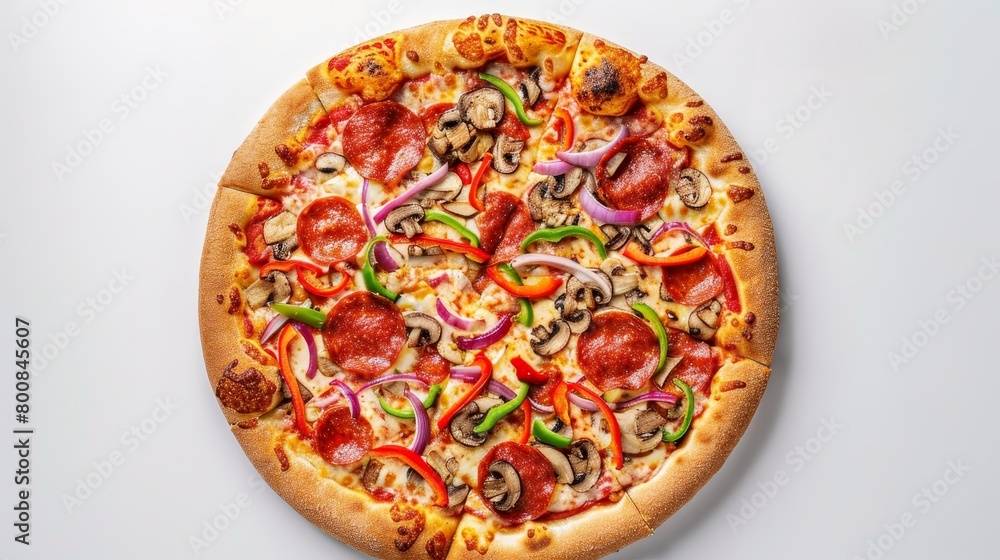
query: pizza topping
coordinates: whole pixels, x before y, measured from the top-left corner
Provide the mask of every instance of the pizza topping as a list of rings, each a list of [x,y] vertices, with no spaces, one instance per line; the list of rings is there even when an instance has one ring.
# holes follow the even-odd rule
[[[483,321],[464,318],[451,311],[441,299],[437,297],[436,304],[436,310],[440,318],[447,324],[457,329],[468,331],[483,325]]]
[[[516,140],[505,134],[500,134],[493,145],[492,154],[492,166],[497,172],[505,174],[513,173],[518,167],[520,162],[521,152],[524,147],[524,141],[520,140]]]
[[[567,456],[573,475],[572,489],[578,492],[585,492],[590,490],[597,482],[603,470],[603,466],[598,448],[590,439],[582,439],[571,444],[567,450]]]
[[[347,384],[340,380],[336,379],[330,382],[330,385],[336,388],[344,397],[348,403],[349,409],[353,418],[359,418],[361,405],[357,395]],[[315,405],[311,401],[310,405]]]
[[[595,167],[601,162],[608,153],[613,151],[623,141],[628,137],[629,131],[627,126],[622,125],[612,140],[602,145],[586,151],[571,152],[567,151],[561,151],[556,153],[557,158],[563,161],[579,167]]]
[[[442,181],[448,173],[449,166],[445,163],[439,167],[433,172],[419,180],[400,195],[386,204],[380,209],[376,213],[373,218],[374,222],[381,222],[387,219],[388,215],[424,190]]]
[[[514,397],[507,402],[493,407],[488,410],[486,415],[480,423],[474,427],[474,432],[482,434],[487,432],[494,427],[503,418],[519,408],[526,399],[530,388],[529,384],[522,382],[520,389]]]
[[[450,171],[443,177],[441,181],[429,187],[419,194],[419,202],[425,208],[429,208],[438,203],[444,203],[455,200],[461,192],[463,185],[462,180],[457,173]],[[461,165],[467,167],[463,162]]]
[[[678,441],[685,435],[689,428],[693,418],[695,406],[695,399],[692,389],[683,381],[675,377],[673,381],[675,385],[683,391],[684,395],[685,409],[684,418],[680,427],[676,432],[670,433],[664,431],[662,440],[669,443]]]
[[[315,310],[308,306],[308,300],[301,305],[295,305],[276,303],[268,304],[272,309],[278,313],[290,319],[310,326],[314,328],[321,329],[326,322],[327,318],[326,314],[319,311]],[[267,340],[262,336],[261,343]]]
[[[528,197],[528,204],[530,215],[533,220],[541,222],[546,226],[552,228],[563,226],[567,223],[577,222],[579,218],[578,211],[571,199],[565,198],[557,198],[553,196],[552,191],[558,184],[557,178],[550,177],[545,181],[538,182],[530,191]]]
[[[297,238],[305,254],[317,263],[326,264],[347,259],[356,255],[364,245],[367,235],[363,219],[353,204],[341,197],[331,196],[317,199],[310,204],[299,214],[297,222]]]
[[[621,430],[622,440],[622,449],[624,453],[635,455],[648,452],[655,448],[661,440],[661,433],[666,420],[654,410],[644,407],[632,407],[624,412],[615,414],[617,420]]]
[[[435,345],[440,340],[443,330],[439,322],[430,316],[419,312],[408,312],[403,315],[404,320],[404,324],[407,330],[407,347],[420,348],[429,345]]]
[[[691,312],[688,318],[688,331],[692,336],[701,340],[710,340],[715,334],[719,325],[720,318],[722,311],[722,305],[717,299],[713,299]]]
[[[693,168],[686,168],[681,171],[679,180],[674,183],[674,189],[680,199],[688,208],[695,209],[700,209],[707,205],[712,195],[712,189],[710,181],[705,174],[698,170]]]
[[[511,365],[515,368],[517,379],[525,383],[530,383],[540,385],[547,383],[552,378],[548,372],[543,373],[537,370],[519,356],[516,356],[510,360]]]
[[[601,271],[608,275],[611,280],[614,296],[629,294],[639,289],[639,274],[634,267],[625,267],[621,261],[615,258],[610,258],[603,261],[600,267]]]
[[[457,215],[464,218],[471,218],[480,212],[468,202],[455,201],[442,204],[442,208],[450,213]]]
[[[490,150],[493,147],[494,139],[492,135],[486,132],[476,131],[467,143],[456,148],[457,156],[461,162],[470,163],[474,162],[484,157]]]
[[[505,524],[518,524],[539,517],[548,510],[555,485],[555,478],[551,464],[540,451],[533,447],[515,442],[503,442],[492,448],[483,459],[479,466],[479,492],[488,508],[499,516]]]
[[[641,320],[629,313],[615,310],[596,314],[589,329],[580,335],[577,345],[577,359],[585,376],[601,391],[620,388],[633,390],[641,388],[655,372],[660,360],[660,343],[655,333]]]
[[[557,319],[550,323],[548,327],[540,325],[531,330],[531,346],[534,352],[540,356],[551,356],[557,353],[566,347],[570,339],[572,332],[569,324],[565,320]]]
[[[301,438],[308,439],[314,434],[306,419],[302,394],[299,390],[299,384],[291,369],[287,346],[298,333],[290,324],[284,327],[278,340],[279,370],[286,387],[290,393],[293,407],[293,419],[294,425]]]
[[[592,284],[603,296],[602,300],[605,304],[610,300],[613,289],[609,278],[600,271],[586,268],[574,261],[563,257],[541,254],[522,254],[512,258],[509,264],[515,268],[526,266],[546,266],[571,273],[585,284]]]
[[[533,106],[538,100],[542,93],[541,87],[539,86],[538,79],[542,68],[536,67],[530,74],[528,78],[522,81],[518,86],[520,97],[525,104],[529,107]]]
[[[673,175],[677,160],[672,157],[675,151],[666,146],[658,146],[643,138],[631,137],[620,142],[615,149],[606,153],[598,165],[596,172],[598,184],[598,192],[603,200],[613,209],[637,211],[646,219],[660,210],[668,193],[666,187]],[[625,154],[625,159],[613,175],[608,173],[608,165],[611,158],[619,153]]]
[[[700,305],[706,303],[721,292],[724,284],[723,279],[712,260],[708,258],[703,258],[689,264],[664,268],[662,276],[662,287],[670,299],[686,305]]]
[[[462,120],[470,124],[478,130],[487,130],[496,128],[504,117],[505,107],[504,96],[500,90],[490,87],[484,87],[464,93],[459,99],[458,106]]]
[[[257,309],[264,306],[269,301],[281,303],[287,302],[291,295],[291,286],[285,274],[277,271],[272,271],[267,277],[258,279],[244,289],[244,296],[251,309]]]
[[[433,384],[440,383],[448,378],[450,371],[450,363],[433,347],[429,346],[420,350],[416,364],[413,367],[413,373],[420,379],[429,384],[434,388]]]
[[[621,225],[634,225],[641,221],[642,217],[642,213],[638,210],[615,210],[608,207],[601,203],[589,189],[584,189],[580,195],[580,199],[581,205],[585,212],[595,220],[606,224]]]
[[[662,369],[666,363],[668,350],[668,338],[667,333],[657,313],[647,304],[640,302],[634,302],[631,307],[638,312],[651,324],[659,342],[659,360],[653,373]]]
[[[322,330],[323,341],[332,361],[346,371],[365,377],[372,377],[388,369],[395,361],[407,339],[405,321],[399,309],[386,299],[368,292],[354,292],[340,300],[329,313]]]
[[[535,231],[523,240],[520,247],[522,252],[526,252],[529,246],[536,241],[546,241],[552,243],[557,243],[567,237],[578,237],[590,241],[594,246],[602,260],[607,259],[607,254],[603,243],[597,235],[590,230],[581,226],[564,226],[556,228],[548,228]]]
[[[478,248],[480,245],[479,237],[456,219],[446,214],[435,211],[426,211],[424,218],[425,221],[434,221],[442,223],[454,229],[463,237],[468,240],[471,245]]]
[[[311,328],[299,322],[292,322],[291,325],[302,337],[307,347],[308,361],[306,371],[306,377],[312,380],[315,376],[318,368],[317,361],[317,351],[313,332]]]
[[[423,207],[419,204],[406,204],[396,208],[387,214],[385,218],[385,226],[390,232],[395,233],[404,234],[407,238],[411,238],[423,231],[419,222],[424,219],[425,213]]]
[[[286,211],[282,211],[264,222],[262,232],[264,241],[269,245],[284,241],[294,236],[296,232],[296,217],[293,213]]]
[[[489,410],[502,404],[501,400],[488,397],[482,397],[470,403],[461,409],[454,417],[449,425],[449,430],[454,440],[466,447],[478,447],[484,443],[489,435],[484,431],[476,431],[476,427],[482,422]]]
[[[336,465],[346,465],[359,461],[365,457],[372,448],[373,435],[370,423],[363,417],[353,418],[348,408],[341,406],[328,409],[316,422],[314,446],[318,454],[329,463]]]
[[[344,155],[361,176],[381,182],[391,187],[396,186],[405,175],[418,164],[423,154],[426,133],[420,118],[406,107],[393,101],[382,101],[363,106],[346,122],[342,136]]]
[[[565,173],[556,177],[556,181],[554,186],[550,188],[550,192],[554,198],[562,199],[571,196],[582,185],[589,190],[593,191],[596,187],[596,180],[591,172],[578,167],[574,167]]]
[[[415,433],[409,449],[418,455],[422,454],[430,438],[430,420],[421,400],[412,392],[406,389],[405,396],[410,402],[414,412],[415,422]]]
[[[492,191],[487,194],[484,202],[485,211],[477,217],[481,246],[484,251],[493,255],[492,262],[501,262],[509,260],[518,254],[521,242],[535,229],[528,207],[520,199],[506,192]]]
[[[442,479],[421,457],[405,447],[397,445],[384,445],[371,450],[371,454],[378,457],[394,458],[402,461],[419,474],[435,493],[435,505],[442,507],[448,506],[449,501],[448,492]]]
[[[320,172],[327,174],[334,174],[341,173],[344,169],[347,163],[347,159],[343,155],[333,152],[325,152],[317,157],[314,163],[315,168]]]
[[[516,91],[512,87],[499,77],[484,73],[479,73],[479,78],[487,82],[497,88],[502,95],[511,103],[519,120],[524,124],[528,126],[535,126],[545,123],[543,119],[536,118],[536,119],[529,118],[526,114],[524,106]]]
[[[671,267],[690,264],[699,261],[708,254],[708,250],[704,247],[691,245],[680,248],[668,256],[652,256],[645,253],[639,248],[637,243],[630,243],[622,252],[622,254],[635,262],[649,266]]]
[[[385,287],[379,282],[372,264],[372,256],[373,249],[381,245],[388,245],[386,236],[376,236],[370,240],[364,249],[363,253],[362,276],[366,289],[379,295],[393,302],[399,298],[399,294]]]
[[[478,335],[469,337],[462,336],[457,338],[456,341],[458,348],[465,351],[483,349],[501,340],[509,331],[512,325],[512,320],[513,314],[509,313],[503,313],[499,317],[497,322],[489,329]]]
[[[695,339],[682,331],[670,329],[668,334],[669,340],[670,353],[683,359],[673,368],[668,379],[679,378],[689,385],[697,392],[707,393],[710,386],[712,377],[718,367],[715,353],[712,347],[706,343]]]
[[[546,427],[544,423],[540,419],[536,419],[532,425],[532,433],[539,442],[560,448],[566,448],[572,443],[572,439]],[[572,481],[572,474],[571,470],[567,468],[565,473],[567,480],[559,480],[561,477],[557,467],[557,482],[568,483]],[[562,422],[556,418],[556,423],[561,426]],[[556,461],[549,460],[556,466]],[[565,467],[569,467],[568,460]],[[565,457],[560,454],[559,455],[565,460]],[[540,451],[544,448],[539,447]],[[547,453],[544,453],[549,458]]]

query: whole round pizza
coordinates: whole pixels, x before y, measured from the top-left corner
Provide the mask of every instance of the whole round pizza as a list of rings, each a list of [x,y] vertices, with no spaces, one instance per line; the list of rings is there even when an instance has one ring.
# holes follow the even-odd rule
[[[649,535],[715,474],[746,428],[764,392],[778,329],[779,309],[775,244],[763,194],[746,157],[714,111],[686,85],[650,60],[598,37],[556,25],[494,14],[423,25],[367,41],[324,61],[278,99],[232,158],[211,210],[201,270],[200,324],[209,381],[233,433],[258,471],[277,493],[311,522],[359,551],[381,558],[502,558],[528,554],[543,558],[598,558]]]

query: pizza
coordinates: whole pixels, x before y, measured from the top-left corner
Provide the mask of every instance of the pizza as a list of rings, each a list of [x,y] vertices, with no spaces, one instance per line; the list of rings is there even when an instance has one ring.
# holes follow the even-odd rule
[[[209,382],[233,433],[264,480],[304,517],[344,543],[374,557],[501,558],[527,554],[544,558],[598,558],[651,534],[718,470],[747,427],[767,385],[779,318],[776,252],[765,200],[748,160],[714,111],[684,83],[646,58],[601,38],[557,25],[494,14],[424,25],[367,41],[321,62],[277,100],[234,154],[213,203],[203,252],[199,295],[201,336]]]

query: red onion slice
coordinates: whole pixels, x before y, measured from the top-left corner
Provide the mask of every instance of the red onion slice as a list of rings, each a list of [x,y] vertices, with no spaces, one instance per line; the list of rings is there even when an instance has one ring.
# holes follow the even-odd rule
[[[369,181],[366,177],[363,182],[361,193],[361,197],[362,215],[370,235],[373,236],[376,234],[376,226],[371,216],[369,208],[367,203],[368,199]]]
[[[450,281],[450,277],[446,271],[441,271],[429,277],[427,281],[430,286],[436,288],[442,284]]]
[[[278,314],[268,322],[261,336],[260,343],[264,344],[278,332],[279,332],[284,325],[289,319],[288,317],[280,314]]]
[[[614,225],[635,225],[641,221],[641,212],[637,210],[615,210],[608,207],[599,202],[592,192],[587,187],[580,190],[580,199],[581,205],[586,212],[596,221]]]
[[[485,348],[502,339],[509,331],[511,327],[513,314],[509,313],[504,313],[500,317],[496,324],[482,334],[471,337],[458,337],[455,342],[459,348],[464,351],[480,349]]]
[[[345,383],[340,380],[333,380],[330,384],[338,389],[348,402],[349,407],[352,417],[356,419],[360,416],[360,403],[356,393]]]
[[[598,406],[594,403],[589,400],[582,397],[572,392],[568,392],[568,397],[569,401],[580,408],[591,412],[595,412],[599,410]]]
[[[538,162],[533,166],[532,171],[539,174],[551,176],[556,176],[564,174],[575,167],[574,165],[558,159],[557,160],[542,162]]]
[[[478,380],[481,370],[477,365],[470,368],[452,368],[451,373],[451,378],[470,383],[474,383]],[[516,392],[505,385],[495,380],[491,379],[488,383],[487,390],[497,394],[508,400],[516,399]],[[554,413],[554,407],[540,404],[530,399],[528,399],[533,409],[543,414]],[[460,369],[464,371],[455,371]]]
[[[539,265],[543,265],[562,270],[572,273],[584,282],[591,282],[601,287],[605,293],[613,293],[613,288],[603,276],[597,274],[593,271],[584,267],[572,260],[562,257],[537,253],[529,253],[519,255],[510,261],[510,265],[516,268],[524,266]]]
[[[468,331],[485,323],[481,320],[476,320],[464,318],[452,312],[439,297],[436,302],[436,307],[437,313],[442,320],[449,325],[457,329]]]
[[[426,177],[418,182],[395,199],[389,202],[378,211],[374,216],[374,223],[382,222],[390,212],[403,204],[423,190],[441,181],[450,169],[446,162],[436,170]]]
[[[627,126],[622,125],[615,137],[607,144],[597,149],[586,152],[571,152],[561,151],[556,153],[557,158],[562,161],[580,167],[594,167],[599,163],[603,156],[612,150],[623,140],[628,136],[629,132]]]
[[[312,379],[315,377],[318,367],[317,350],[312,330],[312,328],[304,324],[294,321],[291,326],[301,335],[305,342],[307,347],[309,358],[306,374],[307,379]]]
[[[671,231],[679,229],[683,230],[709,250],[711,247],[703,237],[688,224],[685,222],[669,222],[664,224],[650,237],[650,243],[652,243],[661,236]]]
[[[392,251],[387,242],[376,242],[373,248],[374,263],[376,267],[386,272],[394,272],[399,269],[401,265],[392,255]]]
[[[405,395],[410,402],[414,412],[416,424],[414,439],[409,447],[409,449],[418,455],[423,455],[423,452],[429,440],[430,432],[430,422],[428,414],[421,401],[412,391],[406,390]]]
[[[651,391],[651,392],[641,395],[632,399],[611,405],[611,409],[620,410],[626,408],[645,402],[661,402],[671,406],[677,403],[677,399],[676,395],[660,391]]]
[[[475,382],[479,377],[482,371],[481,366],[455,366],[451,368],[450,373],[452,377],[465,381]]]
[[[360,394],[367,390],[377,386],[398,381],[409,382],[415,382],[427,387],[427,383],[419,378],[414,374],[392,374],[380,377],[365,383],[357,390],[357,394]]]

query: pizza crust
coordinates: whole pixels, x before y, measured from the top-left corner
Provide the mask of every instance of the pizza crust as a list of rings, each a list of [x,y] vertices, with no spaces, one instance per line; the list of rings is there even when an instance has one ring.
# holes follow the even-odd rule
[[[289,425],[279,418],[277,412],[260,419],[253,428],[232,427],[232,432],[255,468],[276,493],[311,523],[342,542],[364,553],[383,559],[426,558],[444,559],[460,518],[443,514],[439,508],[410,505],[397,506],[394,522],[393,503],[376,501],[364,490],[345,487],[318,470],[310,461],[295,454],[290,443]],[[293,443],[304,445],[295,438]],[[418,533],[416,526],[423,527]]]
[[[655,529],[690,500],[721,467],[747,428],[762,397],[770,375],[770,369],[747,358],[725,364],[714,376],[710,399],[700,417],[696,418],[679,448],[670,455],[657,473],[648,481],[626,491],[651,527]]]
[[[241,286],[236,283],[236,275],[243,271],[249,274],[249,268],[242,250],[245,243],[243,230],[256,208],[256,196],[226,188],[219,188],[211,208],[200,270],[199,301],[199,322],[201,339],[206,368],[213,393],[219,392],[219,384],[228,370],[230,379],[229,397],[220,399],[220,406],[230,424],[252,419],[274,408],[281,400],[281,378],[272,358],[255,343],[245,340],[241,335],[241,323],[245,305]],[[275,389],[268,400],[266,395],[271,385]],[[237,226],[238,235],[231,229],[230,225]],[[256,379],[255,370],[263,379]]]
[[[302,135],[308,126],[326,115],[322,105],[307,80],[303,79],[290,88],[274,103],[234,154],[230,163],[220,181],[220,186],[263,196],[273,197],[287,193],[291,185],[291,179],[301,166],[309,163],[307,155],[300,157]],[[290,166],[277,154],[279,149],[286,153],[286,158],[295,164]]]

